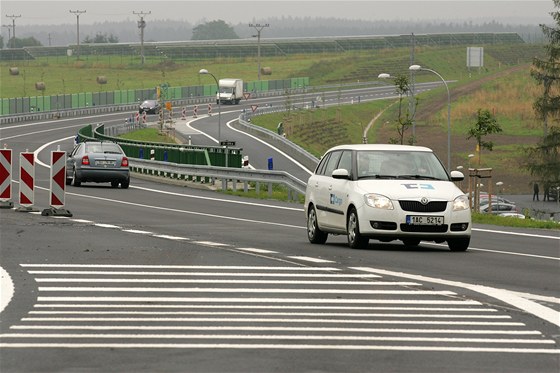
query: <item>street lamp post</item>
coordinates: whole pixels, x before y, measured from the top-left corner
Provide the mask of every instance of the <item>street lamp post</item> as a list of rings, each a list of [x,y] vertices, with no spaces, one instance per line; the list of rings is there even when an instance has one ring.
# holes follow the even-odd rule
[[[220,144],[221,140],[221,100],[218,98],[218,141]],[[204,75],[208,75],[212,76],[216,84],[218,92],[218,96],[217,97],[219,97],[219,83],[217,78],[211,73],[206,69],[201,69],[200,71],[199,69],[199,74]]]
[[[445,80],[439,73],[432,69],[424,68],[419,65],[411,65],[409,68],[410,71],[428,71],[435,74],[441,79],[445,86],[447,91],[448,100],[447,121],[447,127],[448,147],[447,164],[448,170],[451,170],[451,145],[450,122],[450,115],[451,105],[449,88]]]
[[[414,91],[415,90],[411,89],[407,92],[407,96],[409,97],[409,113],[412,113],[411,115],[414,116],[414,112],[413,114],[412,111],[413,102],[414,98]],[[382,73],[378,75],[379,80],[380,79],[394,79],[396,78],[388,73]],[[416,121],[412,120],[412,134],[413,144],[416,143],[416,137],[415,122]],[[414,110],[415,112],[415,107]]]
[[[497,191],[497,209],[499,212],[500,200],[500,194],[503,184],[503,182],[502,181],[498,181],[497,183],[496,181]],[[492,196],[489,196],[489,201],[491,207],[491,204]]]

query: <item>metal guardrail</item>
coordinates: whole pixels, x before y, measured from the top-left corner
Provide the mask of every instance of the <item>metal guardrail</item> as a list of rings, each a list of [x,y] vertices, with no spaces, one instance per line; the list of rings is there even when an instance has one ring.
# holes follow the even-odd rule
[[[248,121],[248,114],[242,114],[239,118],[238,122],[233,124],[234,127],[239,128],[258,137],[286,153],[290,154],[294,158],[310,170],[314,170],[319,162],[319,159],[298,145],[270,130],[254,125]],[[275,112],[284,111],[281,107],[277,107],[273,108],[265,108],[258,113],[261,115]]]
[[[213,166],[191,165],[173,163],[161,161],[154,161],[135,158],[129,158],[130,168],[132,172],[171,179],[214,184],[216,180],[221,181],[222,189],[226,189],[229,182],[233,183],[233,189],[236,189],[236,182],[243,182],[245,192],[247,191],[249,182],[268,184],[268,190],[270,195],[272,192],[272,184],[281,184],[287,187],[289,191],[289,199],[297,200],[297,193],[305,194],[306,187],[306,183],[298,179],[284,171],[260,170],[241,168],[232,168]]]

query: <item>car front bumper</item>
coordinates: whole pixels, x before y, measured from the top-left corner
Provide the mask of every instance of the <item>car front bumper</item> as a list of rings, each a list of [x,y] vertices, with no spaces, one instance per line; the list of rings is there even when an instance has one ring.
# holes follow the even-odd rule
[[[422,240],[429,240],[442,241],[449,238],[470,237],[472,224],[470,210],[452,211],[452,204],[447,202],[447,207],[444,211],[432,212],[424,212],[404,211],[397,202],[393,200],[394,210],[388,210],[371,207],[365,204],[358,208],[358,215],[360,226],[360,233],[365,236],[376,239],[385,240],[389,240],[407,238],[416,238]],[[430,217],[430,220],[439,220],[437,224],[414,224],[407,220],[407,216],[422,217]]]

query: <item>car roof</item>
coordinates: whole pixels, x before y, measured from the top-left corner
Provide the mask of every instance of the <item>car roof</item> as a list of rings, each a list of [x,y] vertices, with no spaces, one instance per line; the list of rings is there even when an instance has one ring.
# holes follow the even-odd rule
[[[347,144],[345,145],[339,145],[331,148],[327,151],[340,150],[359,150],[382,151],[412,151],[427,152],[431,152],[433,151],[429,148],[421,146],[399,145],[395,144]]]

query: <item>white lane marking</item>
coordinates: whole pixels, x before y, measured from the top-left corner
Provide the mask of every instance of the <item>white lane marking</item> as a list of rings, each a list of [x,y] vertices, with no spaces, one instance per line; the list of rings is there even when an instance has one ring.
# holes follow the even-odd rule
[[[133,316],[185,316],[189,315],[206,316],[297,316],[313,317],[317,316],[324,317],[371,317],[400,318],[463,319],[511,319],[510,315],[499,315],[447,314],[436,314],[430,313],[426,314],[414,313],[407,314],[383,313],[344,313],[312,312],[239,312],[225,311],[221,312],[193,311],[173,311],[169,312],[141,311],[30,311],[29,314],[36,315],[94,315],[99,316],[103,315],[116,316],[132,315]]]
[[[89,220],[81,219],[68,219],[71,221],[78,223],[90,224],[94,224],[94,222]]]
[[[251,349],[258,350],[262,349],[285,350],[340,350],[391,351],[458,352],[512,353],[527,354],[556,354],[560,353],[560,349],[511,348],[460,347],[444,347],[416,346],[400,345],[396,346],[356,345],[331,345],[321,344],[317,345],[307,344],[232,344],[218,343],[214,344],[210,343],[198,344],[193,343],[181,344],[173,344],[157,343],[155,344],[143,343],[35,343],[0,343],[0,348],[85,348],[90,349],[94,348],[131,349],[145,348],[182,349]]]
[[[272,222],[268,222],[243,218],[236,216],[232,216],[230,217],[221,215],[197,212],[197,211],[182,210],[173,208],[168,208],[152,205],[145,205],[145,204],[116,200],[107,198],[90,196],[81,194],[67,192],[66,195],[70,195],[109,202],[113,204],[121,204],[138,207],[171,212],[186,214],[209,217],[213,218],[238,221],[250,223],[283,227],[287,228],[306,229],[306,227]]]
[[[49,168],[50,168],[50,166],[39,160],[39,153],[44,149],[49,146],[53,144],[65,141],[70,139],[74,139],[76,137],[74,136],[69,136],[71,137],[67,137],[60,139],[52,141],[43,145],[36,150],[34,152],[34,156],[37,164],[44,167]]]
[[[388,276],[400,277],[422,282],[430,282],[450,286],[468,289],[497,299],[514,306],[528,313],[532,314],[557,326],[560,326],[560,313],[554,310],[527,299],[521,297],[509,291],[490,287],[465,283],[456,281],[452,281],[436,278],[391,271],[366,267],[354,267],[353,269],[366,272],[375,273]]]
[[[257,141],[281,154],[310,175],[312,175],[313,171],[308,169],[302,164],[284,152],[268,143],[262,140],[257,137],[243,131],[236,129],[231,126],[231,123],[236,121],[239,119],[235,119],[226,123],[227,126],[232,130],[242,134],[251,138],[256,141]],[[305,183],[307,181],[301,181]]]
[[[193,243],[195,244],[207,246],[216,247],[231,247],[231,245],[217,242],[207,241],[194,241]]]
[[[472,230],[491,233],[504,234],[518,236],[532,237],[539,238],[545,238],[549,239],[560,240],[560,233],[556,236],[542,235],[538,234],[534,234],[515,232],[510,232],[495,230],[476,228],[472,228]]]
[[[176,236],[161,234],[154,234],[153,237],[161,238],[165,239],[181,241],[184,240],[190,240],[189,238]]]
[[[191,198],[201,200],[207,200],[219,202],[236,204],[252,206],[284,210],[303,212],[303,208],[299,208],[280,206],[266,204],[255,202],[251,202],[231,200],[220,198],[211,197],[207,197],[189,194],[180,193],[165,191],[150,188],[135,186],[131,185],[130,188],[135,189],[147,191],[155,193],[163,194],[181,197],[187,198]]]
[[[65,129],[79,127],[83,127],[83,125],[72,125],[74,126],[60,127],[50,129],[46,129],[32,132],[28,132],[12,136],[1,138],[1,141],[3,141],[20,137],[22,137],[36,134],[49,132],[58,131]],[[75,138],[75,136],[70,136],[72,137],[64,138],[66,139]]]
[[[531,335],[542,336],[542,332],[535,330],[529,330],[483,329],[438,329],[430,328],[412,329],[408,328],[404,329],[400,328],[363,328],[341,327],[332,327],[324,326],[320,327],[282,326],[168,326],[124,325],[116,325],[112,326],[106,325],[14,325],[9,329],[20,330],[135,330],[133,331],[141,330],[145,331],[152,330],[185,331],[253,331],[314,332],[338,332],[361,333],[376,333],[435,334],[449,334],[453,335],[460,334],[495,335]]]
[[[462,306],[473,305],[480,306],[481,302],[470,300],[437,300],[405,299],[361,299],[357,298],[345,299],[338,298],[334,299],[326,298],[246,298],[202,297],[155,297],[151,296],[137,297],[120,297],[116,296],[102,297],[88,297],[80,296],[74,297],[70,296],[66,297],[62,296],[38,296],[37,301],[40,302],[127,302],[182,303],[249,303],[253,304],[264,303],[276,304],[280,303],[309,304],[382,304],[403,305],[407,304],[412,305],[445,305],[449,306],[458,305]]]
[[[33,306],[35,308],[52,308],[85,309],[89,308],[102,309],[125,309],[129,308],[134,309],[213,309],[248,309],[253,310],[257,309],[278,310],[331,310],[374,311],[396,311],[409,312],[413,311],[424,312],[466,312],[497,313],[498,309],[486,308],[444,307],[417,307],[407,306],[403,307],[395,306],[327,306],[315,305],[311,306],[299,305],[234,305],[212,305],[214,304],[202,305],[193,304],[187,305],[173,305],[139,304],[135,305],[127,304],[104,304],[100,303],[90,304],[67,304],[63,303],[53,304],[42,304],[38,303]]]
[[[196,323],[200,322],[209,323],[218,323],[222,322],[233,323],[306,323],[329,324],[368,324],[375,325],[379,324],[400,325],[445,325],[468,326],[525,326],[525,324],[517,322],[487,321],[463,321],[441,320],[437,321],[425,320],[383,320],[361,319],[346,319],[342,320],[338,318],[332,319],[319,318],[315,317],[307,318],[258,318],[244,317],[240,318],[224,317],[185,317],[187,318],[175,317],[171,318],[165,317],[136,317],[132,318],[120,317],[25,317],[20,320],[28,323],[32,321],[37,322],[189,322]]]
[[[469,247],[468,250],[494,253],[508,255],[520,256],[536,258],[543,259],[560,261],[560,256],[559,258],[555,257],[546,256],[531,254],[512,252],[503,251],[499,250],[477,248],[473,247]],[[422,244],[441,247],[446,247],[447,249],[447,244],[441,244],[430,242],[422,242]],[[547,236],[538,236],[544,238],[550,238]]]
[[[132,265],[110,264],[55,264],[51,263],[35,264],[21,263],[20,266],[27,268],[108,268],[153,269],[193,269],[234,270],[258,270],[281,271],[340,271],[340,268],[326,267],[321,267],[317,268],[311,267],[301,267],[297,266],[289,267],[261,266],[200,266],[178,265]]]
[[[118,229],[122,229],[122,227],[115,225],[111,224],[95,223],[94,225],[98,227],[105,228]]]
[[[554,340],[532,339],[483,338],[457,338],[435,337],[405,337],[351,336],[329,335],[287,335],[283,334],[271,335],[223,334],[91,334],[87,333],[81,334],[66,334],[44,333],[38,334],[22,333],[0,334],[0,338],[46,338],[50,339],[61,338],[81,338],[104,339],[212,339],[225,340],[229,339],[280,340],[323,340],[356,341],[376,341],[409,342],[426,342],[469,343],[485,343],[489,344],[498,343],[527,344],[554,344]]]
[[[48,120],[48,121],[28,123],[26,124],[19,124],[11,126],[3,127],[1,128],[2,130],[7,129],[21,128],[25,127],[34,126],[38,126],[46,124],[53,124],[53,120]],[[116,113],[104,114],[100,113],[92,116],[85,116],[79,117],[80,120],[85,119],[93,119],[97,120],[101,117],[108,116],[112,116]],[[59,118],[55,120],[58,123],[62,122],[75,121],[77,118]],[[62,128],[62,129],[75,127],[79,127],[81,128],[85,126],[82,122],[81,124],[77,124],[72,126]],[[136,113],[132,111],[130,112],[121,112],[124,114]],[[25,134],[31,134],[30,132]],[[56,129],[61,129],[60,127]]]
[[[161,272],[148,272],[144,271],[140,272],[126,271],[82,271],[50,270],[40,271],[29,270],[28,273],[36,275],[38,274],[43,275],[122,275],[149,276],[202,276],[206,277],[210,276],[225,277],[276,277],[319,278],[323,279],[330,278],[379,278],[382,276],[369,274],[364,275],[342,274],[308,273],[289,273],[259,272],[255,273],[231,272]]]
[[[421,286],[421,284],[416,282],[392,282],[370,281],[341,281],[319,280],[320,281],[307,280],[236,280],[229,278],[215,280],[217,279],[155,279],[151,278],[147,279],[131,278],[86,278],[79,277],[75,278],[34,278],[37,283],[193,283],[216,284],[280,284],[301,285],[305,284],[310,285],[349,285],[375,287],[376,286]]]
[[[254,248],[236,248],[236,250],[238,250],[256,253],[263,254],[276,254],[279,252],[275,251],[262,249]]]
[[[334,261],[327,260],[323,259],[310,257],[306,256],[288,256],[288,258],[298,260],[306,261],[316,263],[334,263]]]
[[[139,234],[150,235],[154,234],[153,233],[148,231],[133,229],[122,229],[123,232]]]
[[[560,298],[548,296],[544,296],[533,294],[528,293],[511,291],[512,293],[527,299],[535,300],[545,302],[560,304]]]
[[[521,253],[511,252],[496,250],[485,249],[475,248],[469,248],[469,250],[488,252],[510,255],[518,256],[522,256],[536,258],[543,259],[560,261],[560,256],[559,258],[547,256],[531,254]]]
[[[13,296],[14,292],[14,286],[10,276],[6,270],[0,266],[0,314],[10,302]]]
[[[179,293],[221,293],[225,292],[230,293],[261,293],[280,294],[284,293],[289,294],[356,294],[411,295],[433,295],[450,296],[457,294],[453,292],[444,290],[442,291],[424,290],[366,290],[344,289],[315,289],[317,288],[303,289],[269,288],[210,288],[190,287],[186,288],[152,287],[58,287],[40,287],[37,288],[41,292],[138,292]]]

